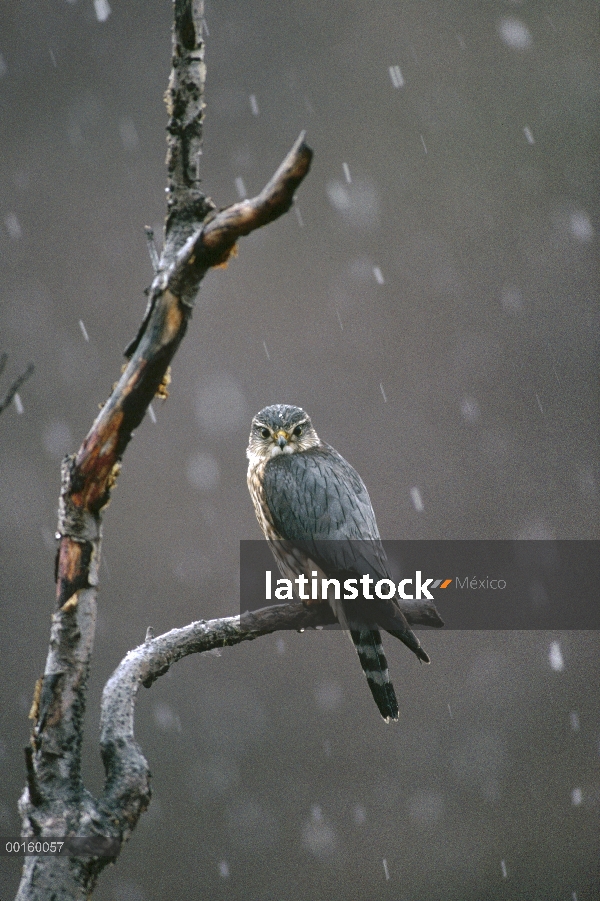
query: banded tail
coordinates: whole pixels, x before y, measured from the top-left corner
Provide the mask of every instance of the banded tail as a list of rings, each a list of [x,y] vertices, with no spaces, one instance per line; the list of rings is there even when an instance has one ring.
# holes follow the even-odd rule
[[[355,619],[348,619],[347,612],[340,600],[327,598],[340,624],[354,645],[371,692],[381,714],[386,722],[397,721],[399,712],[394,688],[389,675],[387,660],[382,645],[380,632],[377,628]],[[402,628],[393,629],[387,626],[386,631],[403,642],[422,662],[429,663],[429,657],[422,648],[417,637],[412,631],[399,610],[394,623]]]
[[[393,685],[390,679],[387,662],[381,641],[381,636],[378,630],[368,628],[365,624],[352,622],[349,625],[350,636],[356,650],[371,692],[379,710],[385,721],[398,720],[398,705]]]

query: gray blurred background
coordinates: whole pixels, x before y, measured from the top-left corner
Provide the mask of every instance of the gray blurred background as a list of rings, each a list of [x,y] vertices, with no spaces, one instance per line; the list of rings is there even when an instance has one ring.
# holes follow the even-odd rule
[[[239,539],[260,537],[245,483],[245,450],[251,416],[268,402],[304,405],[318,429],[364,476],[385,538],[598,538],[597,379],[597,8],[595,2],[305,2],[211,0],[206,6],[208,64],[203,180],[218,207],[259,191],[303,128],[315,153],[313,168],[288,216],[241,242],[237,259],[205,279],[187,338],[174,362],[171,395],[137,431],[106,517],[99,620],[87,719],[85,776],[92,792],[102,785],[96,730],[101,687],[122,656],[146,634],[239,610]],[[420,634],[433,665],[421,668],[398,642],[386,643],[401,704],[400,724],[387,727],[378,716],[353,653],[342,633],[273,636],[214,656],[188,658],[139,698],[136,727],[154,775],[153,803],[115,866],[104,872],[95,896],[102,901],[155,901],[172,896],[295,901],[320,898],[584,901],[598,898],[599,644],[595,633],[447,633]],[[171,4],[166,0],[15,1],[0,10],[0,349],[11,354],[0,391],[32,360],[37,371],[0,420],[0,834],[16,835],[32,687],[43,669],[53,602],[54,535],[61,456],[76,450],[120,371],[122,351],[140,323],[151,273],[142,226],[161,227],[164,210],[164,93],[169,72]],[[18,861],[0,858],[0,899],[12,898],[19,880]]]

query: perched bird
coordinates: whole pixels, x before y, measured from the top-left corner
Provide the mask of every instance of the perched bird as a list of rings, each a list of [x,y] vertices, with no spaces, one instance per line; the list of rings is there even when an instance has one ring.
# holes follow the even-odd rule
[[[248,449],[248,484],[258,521],[284,577],[292,580],[301,575],[343,579],[368,575],[376,581],[389,578],[386,559],[368,492],[359,474],[338,452],[319,438],[306,412],[298,407],[278,404],[266,407],[253,418]],[[379,626],[401,640],[424,662],[430,662],[394,598],[388,600],[359,598],[355,601],[335,599],[329,591],[327,598],[341,626],[351,638],[379,711],[387,722],[398,719],[398,706],[381,641]]]

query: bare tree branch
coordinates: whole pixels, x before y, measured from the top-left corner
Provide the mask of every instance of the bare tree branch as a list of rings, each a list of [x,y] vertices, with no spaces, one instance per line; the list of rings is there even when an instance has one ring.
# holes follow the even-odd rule
[[[34,721],[30,745],[26,750],[27,784],[20,801],[23,836],[106,838],[119,842],[129,835],[150,797],[147,767],[140,751],[137,762],[118,753],[123,739],[117,735],[103,747],[108,779],[101,798],[96,801],[82,784],[81,749],[89,669],[95,633],[98,578],[102,537],[102,514],[120,470],[122,455],[151,401],[166,379],[169,365],[184,336],[201,280],[210,267],[224,263],[238,238],[276,219],[290,208],[295,191],[309,169],[312,153],[301,136],[280,168],[258,197],[216,213],[214,204],[199,190],[198,161],[201,150],[204,71],[202,32],[203,0],[174,0],[172,70],[167,93],[168,123],[168,208],[162,252],[149,294],[149,303],[138,334],[127,350],[128,364],[76,455],[67,457],[63,463],[58,523],[59,542],[56,576],[56,602],[44,675],[38,680],[30,716]],[[87,857],[26,858],[17,899],[88,899],[99,874],[110,858],[96,852]]]
[[[31,362],[22,374],[15,379],[5,396],[0,402],[0,414],[10,405],[22,384],[34,373],[34,366]],[[0,376],[5,368],[8,357],[8,353],[2,353],[0,356]]]
[[[30,716],[34,722],[30,744],[26,751],[27,784],[20,801],[24,837],[70,838],[68,854],[56,858],[26,857],[17,901],[88,899],[104,866],[118,855],[122,841],[127,840],[150,801],[150,774],[146,760],[134,737],[134,710],[139,685],[149,686],[181,657],[253,639],[280,629],[307,629],[336,621],[328,606],[281,605],[230,618],[195,623],[154,638],[149,629],[145,643],[127,655],[106,685],[101,706],[101,750],[107,776],[100,798],[94,798],[82,784],[81,751],[89,669],[95,633],[103,513],[120,470],[122,455],[155,394],[165,387],[169,365],[185,333],[199,286],[208,268],[225,263],[239,238],[279,217],[291,207],[295,191],[309,170],[312,154],[301,135],[271,180],[256,198],[238,203],[218,212],[200,190],[198,164],[201,151],[204,69],[202,36],[202,0],[175,0],[172,69],[168,91],[168,205],[162,253],[159,258],[148,235],[154,271],[147,310],[135,339],[126,350],[128,364],[77,453],[63,460],[59,511],[55,609],[44,675],[37,682]],[[410,622],[441,625],[433,604],[412,605],[405,612]]]
[[[103,694],[101,712],[101,748],[107,779],[100,803],[107,809],[128,811],[127,827],[120,834],[125,838],[133,828],[145,806],[149,795],[150,774],[147,762],[134,737],[134,716],[136,697],[140,685],[149,686],[175,663],[186,656],[251,640],[281,630],[306,630],[336,623],[336,619],[328,603],[305,606],[301,602],[271,606],[237,616],[193,623],[183,628],[175,629],[155,638],[149,635],[144,643],[128,653],[106,684]],[[402,609],[410,623],[440,627],[442,622],[433,604],[424,601],[408,603]]]

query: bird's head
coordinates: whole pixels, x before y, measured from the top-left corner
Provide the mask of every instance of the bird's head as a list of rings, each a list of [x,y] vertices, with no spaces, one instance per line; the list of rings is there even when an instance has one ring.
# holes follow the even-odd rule
[[[282,453],[289,454],[308,450],[321,444],[320,440],[307,413],[299,407],[280,404],[266,407],[253,418],[247,455],[252,464],[262,462]]]

